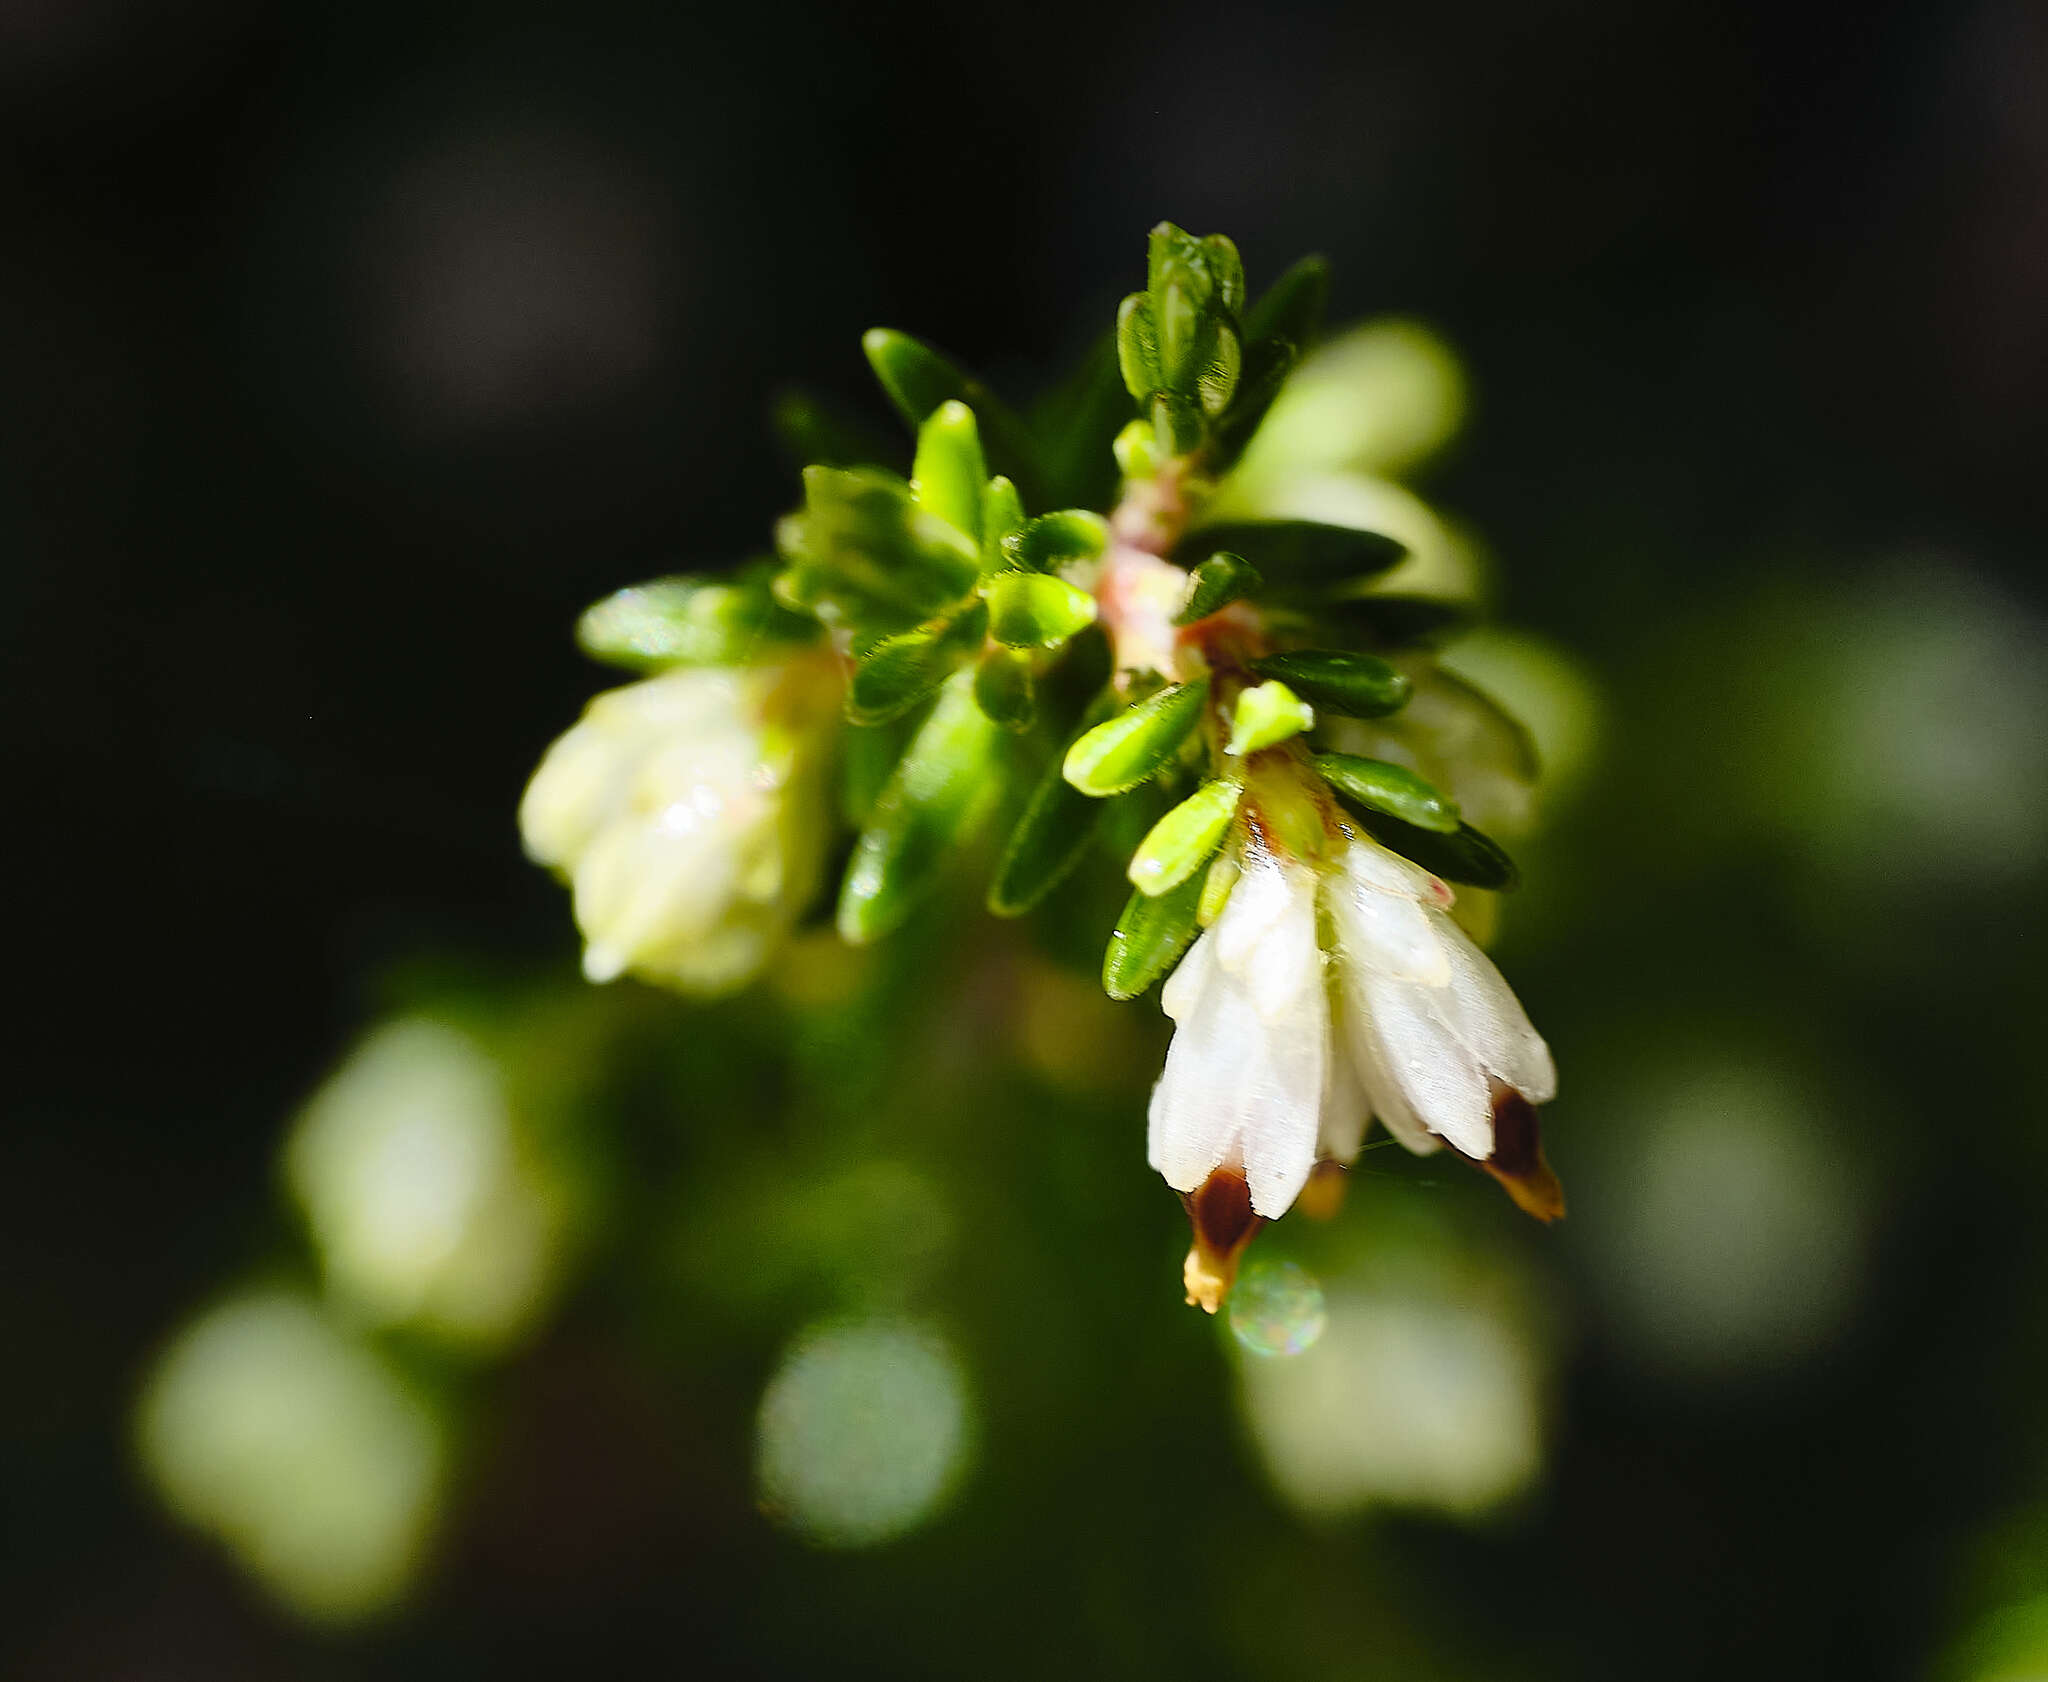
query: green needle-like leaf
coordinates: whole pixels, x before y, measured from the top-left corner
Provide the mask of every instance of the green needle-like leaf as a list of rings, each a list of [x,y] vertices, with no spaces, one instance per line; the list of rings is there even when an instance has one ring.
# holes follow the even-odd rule
[[[1069,748],[1062,770],[1068,781],[1085,793],[1099,797],[1113,795],[1147,780],[1169,763],[1199,722],[1210,690],[1206,675],[1194,682],[1165,688],[1086,733]]]
[[[879,724],[897,718],[930,696],[982,640],[988,618],[979,602],[950,621],[936,622],[880,641],[863,652],[848,688],[846,714],[856,724]]]
[[[1197,916],[1205,877],[1197,873],[1157,897],[1135,890],[1120,915],[1105,952],[1103,984],[1108,996],[1119,1001],[1137,998],[1169,972],[1198,932]]]
[[[972,673],[959,672],[946,684],[932,712],[896,767],[853,851],[838,903],[837,924],[841,936],[854,945],[870,943],[895,929],[935,883],[946,857],[972,834],[996,804],[1002,785],[1004,731],[975,702]]]
[[[1006,844],[988,894],[988,909],[997,916],[1014,917],[1029,911],[1070,873],[1091,844],[1104,805],[1073,788],[1063,777],[1058,759],[1043,774]]]
[[[1042,573],[1013,571],[997,574],[984,588],[990,612],[990,633],[998,643],[1017,649],[1057,647],[1095,621],[1097,610],[1094,597],[1057,578]]]
[[[1356,528],[1299,520],[1225,522],[1206,526],[1188,534],[1181,547],[1201,553],[1224,549],[1243,554],[1279,585],[1348,583],[1382,574],[1406,556],[1406,547],[1393,537]]]
[[[920,506],[954,526],[972,540],[979,541],[983,499],[988,473],[973,412],[966,404],[950,399],[935,407],[920,426],[911,484]]]
[[[1339,753],[1325,753],[1314,756],[1315,767],[1345,800],[1435,833],[1455,833],[1461,825],[1457,803],[1411,769],[1387,761]]]
[[[1239,556],[1225,552],[1216,554],[1193,569],[1184,604],[1173,620],[1174,624],[1183,626],[1195,623],[1220,611],[1234,602],[1256,596],[1263,582],[1257,570]]]
[[[982,569],[985,574],[991,573],[1008,563],[1004,545],[1024,524],[1022,501],[1013,482],[1006,477],[999,475],[988,480],[983,492],[980,514],[980,527],[982,543]]]
[[[1354,717],[1378,717],[1397,710],[1408,700],[1412,687],[1410,680],[1381,658],[1372,655],[1342,651],[1301,650],[1262,657],[1252,662],[1253,669],[1263,676],[1280,680],[1300,695],[1327,712]]]
[[[1178,886],[1203,865],[1221,844],[1238,806],[1241,789],[1235,782],[1218,779],[1208,782],[1161,818],[1140,844],[1127,866],[1128,879],[1143,893],[1156,896]]]
[[[1245,301],[1245,278],[1241,258],[1233,241],[1223,234],[1210,234],[1200,242],[1213,283],[1216,299],[1223,309],[1234,316],[1242,312]]]

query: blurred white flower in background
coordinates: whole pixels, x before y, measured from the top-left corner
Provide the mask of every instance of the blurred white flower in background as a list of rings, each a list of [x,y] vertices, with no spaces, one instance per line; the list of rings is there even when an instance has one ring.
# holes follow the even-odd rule
[[[143,1464],[168,1505],[186,1522],[222,1540],[272,1593],[306,1616],[340,1623],[372,1615],[399,1599],[419,1567],[436,1512],[445,1470],[444,1434],[427,1408],[380,1356],[333,1324],[313,1302],[280,1289],[234,1296],[205,1312],[178,1334],[155,1367],[138,1407],[138,1438]]]
[[[584,973],[599,983],[629,973],[701,994],[730,990],[752,978],[806,907],[817,887],[827,835],[825,772],[841,692],[826,657],[810,654],[754,667],[685,667],[596,696],[580,721],[550,747],[525,793],[519,819],[528,854],[571,881],[576,919],[586,939]]]
[[[447,1024],[408,1018],[376,1028],[309,1102],[285,1145],[286,1181],[303,1210],[331,1292],[369,1325],[410,1323],[471,1343],[500,1344],[534,1321],[558,1273],[564,1218],[562,1200],[515,1121],[501,1070],[474,1040]]]

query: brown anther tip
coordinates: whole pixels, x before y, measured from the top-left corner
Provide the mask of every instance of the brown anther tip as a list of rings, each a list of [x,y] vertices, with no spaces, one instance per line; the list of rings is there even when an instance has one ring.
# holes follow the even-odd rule
[[[1195,1192],[1181,1194],[1195,1239],[1183,1265],[1187,1303],[1216,1314],[1232,1287],[1243,1251],[1264,1221],[1252,1211],[1248,1186],[1241,1170],[1233,1167],[1216,1168]]]
[[[1495,1082],[1493,1092],[1494,1148],[1491,1156],[1479,1165],[1500,1183],[1520,1209],[1547,1224],[1565,1215],[1565,1199],[1561,1184],[1543,1154],[1536,1108],[1512,1089]]]

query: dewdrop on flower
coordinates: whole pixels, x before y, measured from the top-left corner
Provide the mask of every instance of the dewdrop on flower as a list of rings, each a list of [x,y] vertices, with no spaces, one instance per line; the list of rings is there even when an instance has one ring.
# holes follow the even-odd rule
[[[1533,1107],[1553,1097],[1557,1080],[1549,1053],[1500,974],[1448,915],[1453,893],[1439,878],[1340,824],[1320,859],[1303,860],[1254,823],[1234,859],[1239,873],[1223,911],[1188,952],[1163,989],[1162,1005],[1177,1027],[1149,1108],[1149,1161],[1186,1200],[1195,1234],[1183,1276],[1189,1300],[1214,1313],[1227,1294],[1243,1249],[1259,1226],[1290,1209],[1318,1161],[1355,1161],[1371,1115],[1411,1152],[1427,1154],[1447,1143],[1501,1180],[1520,1207],[1546,1221],[1562,1213],[1562,1192],[1541,1155]]]
[[[810,654],[750,667],[685,667],[596,696],[580,721],[549,748],[522,799],[520,822],[527,853],[571,882],[587,978],[600,983],[628,973],[692,993],[724,992],[751,980],[809,902],[819,881],[827,830],[824,772],[840,694],[830,666]]]

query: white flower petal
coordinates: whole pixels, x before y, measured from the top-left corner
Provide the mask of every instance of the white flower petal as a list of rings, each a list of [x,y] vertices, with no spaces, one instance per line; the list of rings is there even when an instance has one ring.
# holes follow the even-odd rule
[[[1354,836],[1344,850],[1340,868],[1358,885],[1446,907],[1453,903],[1454,896],[1448,886],[1434,875],[1380,845],[1363,834]]]
[[[1370,1120],[1370,1103],[1343,1035],[1334,1035],[1326,1059],[1325,1079],[1320,1109],[1318,1155],[1348,1165],[1358,1158]]]
[[[1434,987],[1451,979],[1451,959],[1432,920],[1444,914],[1411,898],[1368,884],[1353,874],[1337,873],[1329,882],[1329,899],[1339,935],[1343,962]]]
[[[1482,1161],[1491,1154],[1493,1139],[1491,1098],[1486,1073],[1434,1008],[1435,990],[1376,976],[1366,977],[1363,1003],[1370,1020],[1378,1066],[1419,1121],[1466,1155]]]
[[[1199,990],[1178,1025],[1149,1108],[1148,1155],[1152,1166],[1180,1191],[1193,1191],[1219,1166],[1237,1162],[1245,1172],[1254,1211],[1273,1219],[1290,1207],[1314,1163],[1329,1037],[1327,1011],[1302,1009],[1270,1022],[1259,1015],[1248,985],[1217,964],[1199,976]]]
[[[1406,1150],[1417,1155],[1428,1155],[1440,1150],[1442,1142],[1418,1117],[1388,1070],[1362,993],[1347,993],[1339,1002],[1339,1029],[1349,1053],[1352,1067],[1374,1115]]]
[[[1536,1104],[1546,1103],[1556,1095],[1556,1070],[1546,1043],[1531,1025],[1516,995],[1491,961],[1444,912],[1430,912],[1450,962],[1450,979],[1438,1005],[1450,1029],[1486,1070]]]
[[[1215,966],[1216,937],[1213,929],[1202,933],[1182,958],[1161,989],[1161,1003],[1164,1014],[1177,1022],[1184,1022],[1204,989]]]
[[[1246,849],[1240,861],[1240,875],[1214,928],[1217,938],[1217,956],[1224,968],[1234,971],[1242,971],[1270,929],[1287,915],[1297,890],[1287,868],[1271,854],[1258,849]]]

